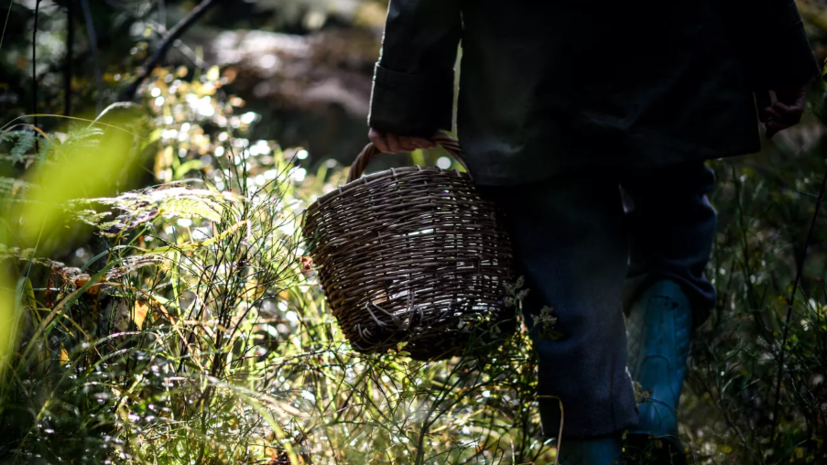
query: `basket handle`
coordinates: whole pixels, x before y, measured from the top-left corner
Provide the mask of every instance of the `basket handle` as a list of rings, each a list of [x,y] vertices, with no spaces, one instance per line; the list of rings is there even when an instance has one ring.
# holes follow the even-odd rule
[[[381,152],[371,141],[365,148],[356,158],[351,166],[347,181],[349,183],[361,177],[365,169],[372,159]],[[457,139],[443,132],[438,132],[430,140],[440,145],[444,149],[461,165],[468,171],[468,167],[463,152]]]

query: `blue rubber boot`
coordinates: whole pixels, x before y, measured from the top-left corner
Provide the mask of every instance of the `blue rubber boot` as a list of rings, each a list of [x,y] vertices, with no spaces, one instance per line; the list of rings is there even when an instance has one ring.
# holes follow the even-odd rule
[[[619,433],[615,435],[588,439],[564,439],[558,452],[559,460],[559,465],[620,465],[621,461],[622,445],[622,437]]]
[[[633,380],[638,382],[648,399],[639,404],[639,425],[628,432],[630,436],[652,437],[664,440],[672,445],[674,454],[681,455],[685,454],[683,445],[678,437],[677,420],[677,407],[685,375],[692,324],[690,301],[679,284],[669,280],[663,280],[655,283],[640,296],[631,309],[627,321],[628,347],[628,366]]]

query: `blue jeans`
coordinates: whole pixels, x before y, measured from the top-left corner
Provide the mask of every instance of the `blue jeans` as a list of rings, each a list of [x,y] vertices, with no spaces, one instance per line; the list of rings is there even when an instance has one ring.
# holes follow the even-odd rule
[[[547,436],[556,435],[561,421],[558,396],[565,410],[563,436],[578,438],[601,436],[621,431],[637,424],[637,410],[631,381],[626,368],[626,338],[623,311],[652,282],[665,278],[679,282],[693,301],[693,319],[697,325],[708,316],[715,303],[715,290],[702,273],[709,259],[716,223],[716,214],[705,196],[714,185],[713,172],[700,161],[670,167],[624,173],[591,171],[558,176],[541,182],[517,186],[481,186],[483,196],[501,205],[508,219],[520,274],[524,275],[529,293],[522,306],[539,358],[540,413]],[[550,306],[557,320],[553,327],[534,322],[543,306]]]

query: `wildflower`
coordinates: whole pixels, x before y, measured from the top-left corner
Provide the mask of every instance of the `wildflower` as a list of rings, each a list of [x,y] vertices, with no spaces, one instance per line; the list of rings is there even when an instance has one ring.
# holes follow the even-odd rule
[[[311,273],[313,264],[313,262],[312,258],[308,257],[304,256],[306,257],[301,257],[300,261],[301,263],[301,271],[303,275],[307,276]]]
[[[537,334],[540,339],[548,339],[554,341],[562,338],[563,334],[555,329],[555,326],[557,322],[557,318],[553,314],[553,308],[549,306],[544,306],[540,311],[539,315],[532,315],[532,319],[534,324],[534,328],[538,328]]]

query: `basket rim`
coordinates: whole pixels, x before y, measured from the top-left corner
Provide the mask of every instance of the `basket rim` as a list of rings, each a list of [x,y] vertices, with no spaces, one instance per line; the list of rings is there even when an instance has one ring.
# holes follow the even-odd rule
[[[338,188],[318,198],[306,209],[309,210],[320,207],[343,193],[381,178],[385,178],[389,176],[395,176],[399,173],[422,172],[430,172],[436,174],[443,174],[452,175],[467,181],[473,181],[472,177],[466,172],[461,172],[456,168],[447,170],[436,167],[423,167],[418,165],[396,168],[392,168],[367,175],[348,183],[338,186]]]

